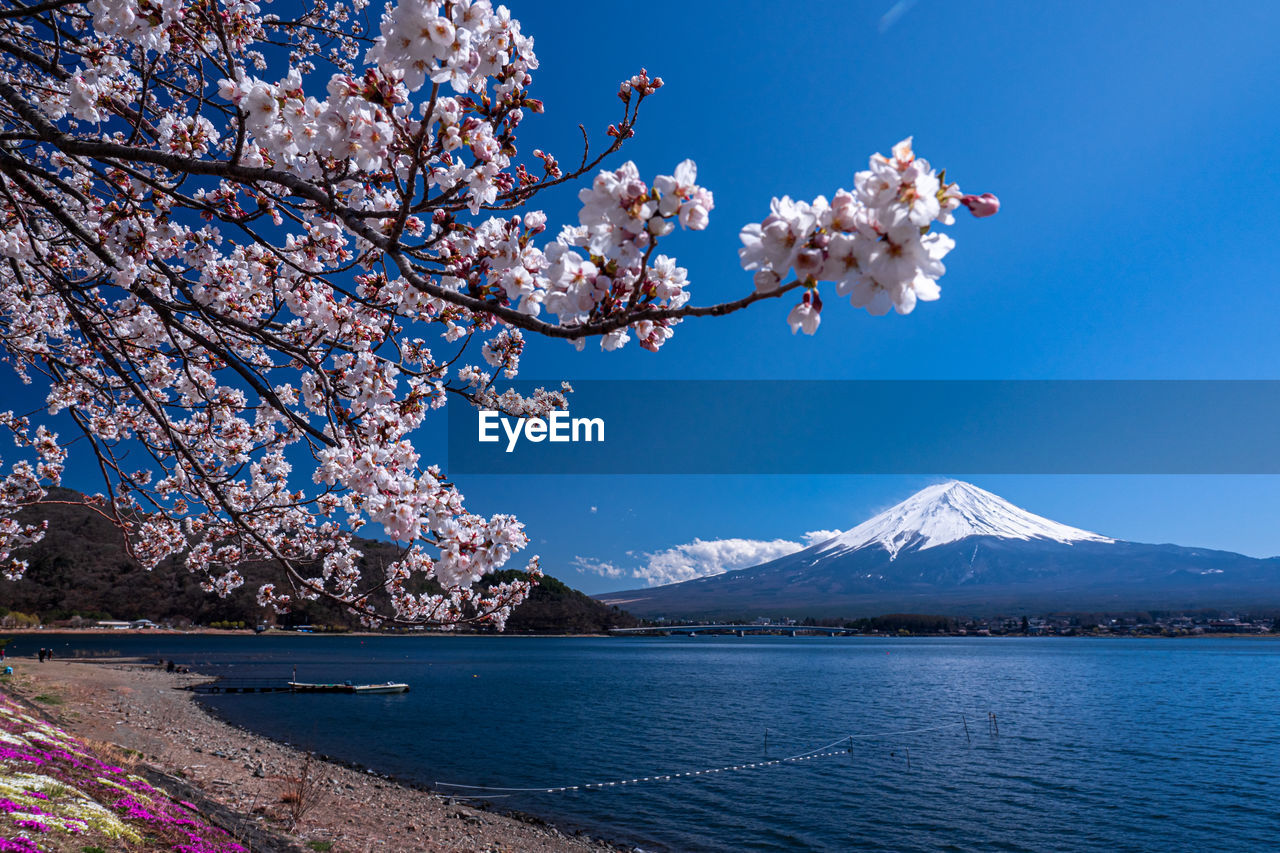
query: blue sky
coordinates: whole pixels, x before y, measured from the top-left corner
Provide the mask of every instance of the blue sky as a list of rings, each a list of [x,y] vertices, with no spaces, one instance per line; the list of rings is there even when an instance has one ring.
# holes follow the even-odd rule
[[[912,134],[918,150],[969,192],[995,191],[1005,206],[993,220],[959,219],[941,300],[904,317],[873,318],[831,298],[815,338],[791,337],[783,321],[790,304],[765,303],[728,318],[686,322],[663,352],[577,353],[554,341],[529,347],[521,378],[1179,379],[1280,378],[1274,199],[1280,198],[1280,51],[1280,5],[1262,2],[1216,7],[1161,3],[916,2],[882,33],[879,25],[892,1],[777,4],[756,2],[673,4],[512,4],[543,60],[535,85],[548,107],[524,143],[573,152],[577,121],[598,129],[615,117],[614,82],[644,65],[668,83],[645,107],[639,132],[625,153],[650,177],[691,156],[718,203],[707,233],[677,235],[671,245],[690,274],[695,302],[719,301],[746,293],[751,281],[735,262],[739,227],[764,216],[773,194],[807,198],[848,186],[868,155]],[[696,539],[802,540],[807,530],[847,528],[948,473],[936,477],[461,477],[472,507],[520,514],[549,570],[591,592],[642,584],[635,577],[607,578],[572,570],[574,557],[643,569],[651,555]],[[1274,477],[968,476],[969,480],[1042,515],[1121,538],[1219,547],[1257,555],[1280,554],[1280,479]],[[544,206],[563,220],[575,216],[575,199],[570,192]],[[664,413],[670,440],[680,440],[679,412]]]
[[[578,352],[558,341],[532,341],[523,359],[523,379],[1181,379],[1280,378],[1275,220],[1280,190],[1280,4],[1058,3],[861,0],[857,2],[509,3],[543,61],[533,89],[548,109],[523,125],[522,152],[541,146],[572,164],[580,154],[579,121],[598,144],[621,110],[616,83],[644,66],[668,83],[645,107],[638,135],[623,152],[650,178],[691,157],[717,201],[706,233],[673,235],[667,247],[689,271],[695,303],[722,301],[748,293],[752,280],[737,265],[738,230],[767,214],[771,195],[807,198],[849,187],[870,154],[914,134],[917,149],[969,192],[996,192],[1004,207],[992,220],[958,219],[940,302],[923,304],[909,317],[872,318],[830,295],[818,335],[792,337],[784,321],[792,302],[762,303],[728,318],[689,321],[656,357],[633,346],[619,353]],[[547,570],[592,593],[640,584],[635,577],[608,578],[573,568],[583,561],[637,569],[653,554],[699,539],[802,540],[806,531],[847,528],[950,472],[936,476],[459,477],[472,510],[520,515]],[[1280,477],[967,477],[970,481],[1048,518],[1125,539],[1219,547],[1256,555],[1280,554]],[[576,221],[576,191],[562,190],[539,201],[557,223]],[[657,443],[681,440],[680,411],[656,412]],[[67,485],[98,491],[86,465],[76,465]],[[442,418],[422,437],[442,441]]]

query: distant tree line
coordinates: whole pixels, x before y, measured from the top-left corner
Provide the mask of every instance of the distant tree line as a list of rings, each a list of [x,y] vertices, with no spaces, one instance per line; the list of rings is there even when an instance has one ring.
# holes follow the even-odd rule
[[[879,616],[858,619],[846,622],[844,627],[872,633],[892,633],[907,632],[913,634],[938,634],[955,632],[959,626],[955,619],[947,616],[928,614],[887,614]]]

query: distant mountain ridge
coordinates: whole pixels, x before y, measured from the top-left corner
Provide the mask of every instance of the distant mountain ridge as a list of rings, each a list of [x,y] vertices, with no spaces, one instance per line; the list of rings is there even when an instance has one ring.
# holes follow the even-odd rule
[[[752,618],[760,616],[862,617],[893,611],[967,615],[1074,610],[1181,609],[1280,604],[1280,558],[1259,559],[1217,550],[1126,542],[1042,518],[969,483],[952,481],[929,487],[843,533],[795,553],[761,565],[666,586],[598,595],[599,599],[644,617],[693,618]]]
[[[148,619],[158,622],[207,624],[217,621],[244,622],[251,625],[265,617],[272,618],[255,600],[255,591],[264,578],[262,567],[242,566],[247,583],[225,600],[201,590],[198,579],[176,560],[167,560],[151,572],[142,569],[128,557],[120,531],[110,521],[84,503],[85,495],[68,489],[52,489],[49,499],[57,501],[22,511],[19,521],[49,520],[49,531],[40,543],[16,553],[31,564],[25,578],[19,581],[0,580],[0,608],[39,615],[47,621],[67,619],[74,614],[95,618]],[[595,600],[548,576],[525,603],[515,610],[507,625],[508,632],[551,633],[598,633],[612,628],[638,625],[636,618]],[[324,601],[302,602],[295,612],[282,617],[285,624],[309,624],[355,628],[359,622],[339,605]],[[387,542],[360,538],[361,569],[375,571],[379,565],[395,559],[396,548]],[[486,578],[489,583],[514,579],[520,572],[508,571]]]

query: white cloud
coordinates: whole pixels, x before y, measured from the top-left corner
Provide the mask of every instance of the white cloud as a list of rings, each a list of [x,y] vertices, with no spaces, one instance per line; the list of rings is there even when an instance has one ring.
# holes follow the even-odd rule
[[[620,578],[626,574],[628,570],[606,561],[597,561],[577,555],[571,563],[578,570],[611,578]]]
[[[691,542],[652,552],[626,551],[627,562],[639,564],[629,566],[582,556],[574,557],[573,566],[578,570],[614,579],[628,577],[644,581],[647,586],[660,586],[719,574],[762,564],[826,541],[845,532],[841,530],[814,530],[803,533],[802,542],[783,539],[763,540],[732,538],[712,540],[695,539]]]
[[[822,543],[845,532],[841,530],[815,530],[804,533],[803,537],[805,541],[806,547]]]
[[[591,506],[590,509],[590,513],[595,514],[596,514],[598,510],[597,506]]]
[[[758,565],[796,552],[838,534],[843,531],[812,531],[804,534],[804,543],[784,539],[764,540],[733,538],[714,540],[696,539],[692,542],[649,553],[627,552],[627,556],[642,564],[630,567],[621,566],[616,563],[580,556],[574,558],[573,564],[576,569],[610,578],[632,577],[643,581],[650,587],[685,581]]]
[[[645,565],[633,570],[633,575],[651,586],[657,586],[684,581],[757,565],[799,551],[804,547],[799,543],[784,539],[762,540],[733,538],[716,540],[696,539],[692,542],[649,554]]]

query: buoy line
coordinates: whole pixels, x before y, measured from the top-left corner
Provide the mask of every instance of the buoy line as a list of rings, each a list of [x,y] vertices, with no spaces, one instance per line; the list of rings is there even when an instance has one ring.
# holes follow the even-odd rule
[[[967,726],[964,721],[953,723],[896,731],[844,735],[823,746],[785,758],[743,763],[699,770],[660,774],[602,782],[581,783],[573,785],[522,787],[486,786],[434,781],[433,787],[482,792],[494,792],[505,796],[518,793],[561,793],[612,788],[647,783],[704,777],[722,773],[756,769],[850,754],[853,740],[879,739]],[[850,745],[843,749],[832,748],[845,743]]]

